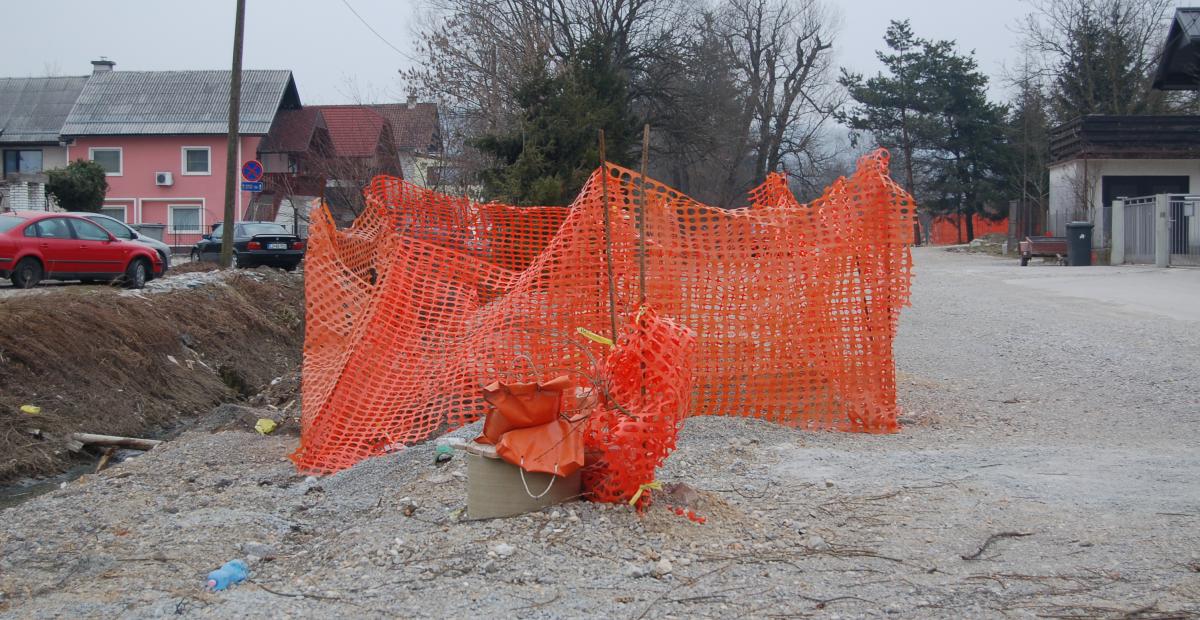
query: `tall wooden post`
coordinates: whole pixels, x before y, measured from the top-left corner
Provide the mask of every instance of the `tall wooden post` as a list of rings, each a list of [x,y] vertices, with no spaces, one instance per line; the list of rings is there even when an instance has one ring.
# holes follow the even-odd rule
[[[227,156],[223,225],[219,263],[222,268],[229,268],[232,262],[235,214],[235,199],[238,186],[238,165],[239,120],[242,68],[242,58],[245,6],[245,0],[237,0],[230,93]]]

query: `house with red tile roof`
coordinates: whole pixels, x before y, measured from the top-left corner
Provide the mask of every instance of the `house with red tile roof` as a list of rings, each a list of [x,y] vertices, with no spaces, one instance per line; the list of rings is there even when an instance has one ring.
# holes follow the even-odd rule
[[[391,125],[386,118],[368,106],[352,105],[322,105],[312,107],[320,111],[329,135],[333,154],[318,161],[310,161],[310,165],[320,168],[326,179],[324,197],[339,224],[349,223],[364,207],[362,189],[377,175],[404,176]]]
[[[272,221],[287,225],[299,236],[307,236],[308,213],[324,198],[326,181],[326,162],[335,155],[332,139],[323,115],[319,109],[311,106],[295,110],[283,110],[278,113],[268,134],[259,146],[259,155],[264,167],[264,191],[257,196],[247,215],[247,220]]]
[[[404,171],[404,178],[420,186],[435,189],[442,185],[443,144],[438,109],[434,103],[419,103],[413,98],[406,103],[382,104],[373,104],[369,107],[385,118],[391,126],[396,148]]]

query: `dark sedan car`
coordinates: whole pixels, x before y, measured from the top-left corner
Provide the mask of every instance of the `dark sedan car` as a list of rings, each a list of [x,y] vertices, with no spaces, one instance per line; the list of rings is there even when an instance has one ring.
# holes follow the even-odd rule
[[[293,234],[284,225],[271,222],[241,222],[234,225],[233,263],[235,267],[252,267],[264,265],[282,268],[290,271],[295,269],[304,256],[305,241]],[[206,235],[191,250],[191,260],[218,261],[222,246],[223,224],[217,224],[210,235]]]

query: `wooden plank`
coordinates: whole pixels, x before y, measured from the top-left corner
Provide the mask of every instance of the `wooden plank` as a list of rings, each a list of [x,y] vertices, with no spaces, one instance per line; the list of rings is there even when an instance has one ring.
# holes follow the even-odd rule
[[[162,441],[149,439],[114,436],[84,433],[73,433],[70,438],[75,442],[86,445],[109,447],[119,447],[128,448],[146,451],[150,450],[162,443]]]

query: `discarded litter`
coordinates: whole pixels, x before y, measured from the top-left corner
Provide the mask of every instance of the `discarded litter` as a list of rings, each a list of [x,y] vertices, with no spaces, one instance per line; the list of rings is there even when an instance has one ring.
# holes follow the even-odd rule
[[[446,444],[436,445],[435,451],[434,464],[439,465],[447,462],[451,460],[453,455],[453,447]]]
[[[29,404],[20,406],[20,411],[28,415],[37,415],[41,413],[41,407]]]
[[[212,591],[221,591],[226,589],[230,586],[243,582],[248,576],[249,570],[246,564],[241,560],[231,560],[220,567],[220,568],[209,573],[207,577],[207,588]]]
[[[263,435],[267,435],[275,431],[278,426],[276,422],[269,418],[259,418],[255,425],[255,430]]]

